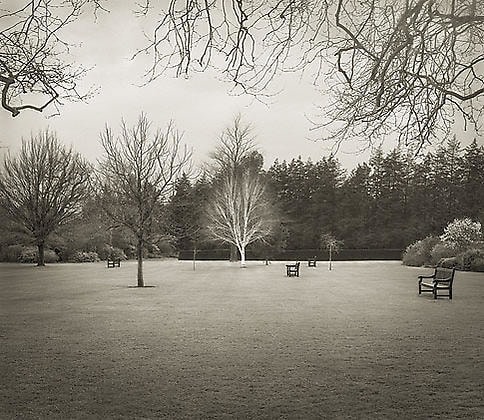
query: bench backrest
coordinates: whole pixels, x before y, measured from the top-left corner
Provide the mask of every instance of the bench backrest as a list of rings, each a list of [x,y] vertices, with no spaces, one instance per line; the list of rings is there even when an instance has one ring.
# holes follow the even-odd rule
[[[440,267],[436,267],[438,268],[435,268],[434,278],[442,280],[443,279],[448,279],[451,284],[453,281],[454,276],[455,272],[455,268],[451,269]]]

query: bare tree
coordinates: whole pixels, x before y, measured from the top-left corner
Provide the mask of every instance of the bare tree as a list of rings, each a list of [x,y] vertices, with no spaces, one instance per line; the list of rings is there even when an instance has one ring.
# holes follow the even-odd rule
[[[247,245],[268,236],[272,230],[272,221],[271,208],[267,195],[263,178],[260,172],[263,160],[256,150],[250,126],[242,124],[240,115],[235,118],[233,125],[225,130],[220,138],[220,142],[212,156],[215,162],[217,170],[213,184],[214,191],[207,208],[208,228],[209,235],[216,239],[229,243],[238,249],[241,260],[241,267],[245,267],[246,263],[245,249]]]
[[[255,138],[252,131],[252,127],[248,124],[242,123],[242,114],[237,114],[234,118],[233,124],[225,129],[219,137],[219,142],[211,156],[217,171],[223,172],[227,171],[233,174],[251,157],[256,150]]]
[[[127,227],[137,238],[137,256],[138,262],[137,283],[138,287],[144,287],[143,270],[143,249],[152,236],[159,221],[161,208],[173,192],[176,181],[187,169],[192,154],[182,144],[182,136],[171,122],[164,131],[158,130],[151,132],[151,124],[145,114],[141,114],[136,124],[131,129],[122,120],[120,136],[116,136],[108,126],[101,134],[101,140],[104,151],[104,157],[99,163],[98,177],[99,189],[103,207],[108,216],[117,224]]]
[[[261,176],[248,168],[240,172],[240,177],[228,176],[218,184],[207,210],[208,222],[208,231],[212,237],[234,245],[240,253],[241,267],[246,267],[246,246],[269,235],[272,230],[272,221],[265,189]]]
[[[53,133],[45,131],[27,141],[23,141],[19,154],[15,157],[7,156],[4,161],[3,170],[0,174],[0,204],[6,211],[10,218],[29,232],[35,240],[38,250],[38,266],[44,266],[44,249],[47,238],[58,227],[75,217],[81,211],[81,204],[88,194],[90,167],[80,156],[71,149],[67,149],[61,145]]]
[[[154,60],[147,73],[149,81],[174,68],[177,75],[187,75],[194,71],[202,71],[211,66],[218,68],[244,92],[264,93],[276,74],[283,72],[306,72],[314,81],[316,87],[329,91],[332,96],[331,102],[321,107],[321,115],[315,119],[315,130],[324,138],[333,140],[337,146],[344,139],[361,141],[366,146],[392,135],[416,151],[446,134],[458,114],[477,129],[484,110],[484,2],[475,0],[294,0],[230,0],[192,1],[170,0],[161,12],[149,42],[139,53],[150,52]],[[150,15],[150,8],[157,8],[154,1],[147,0],[140,12]]]
[[[342,247],[344,243],[342,240],[338,240],[335,236],[330,233],[322,233],[320,239],[320,243],[322,248],[328,249],[329,255],[329,267],[328,265],[329,270],[332,270],[332,257],[333,253],[338,253]]]
[[[26,0],[22,1],[8,0],[0,5],[0,73],[1,107],[15,117],[23,110],[29,109],[41,112],[50,105],[56,106],[64,100],[84,100],[91,92],[83,93],[77,89],[77,83],[87,70],[68,61],[70,44],[62,38],[64,29],[79,17],[88,6],[92,6],[95,11],[101,8],[102,0]]]

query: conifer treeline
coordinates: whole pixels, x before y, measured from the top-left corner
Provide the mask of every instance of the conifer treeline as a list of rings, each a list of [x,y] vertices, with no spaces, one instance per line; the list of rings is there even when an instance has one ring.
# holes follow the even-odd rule
[[[344,242],[344,248],[404,248],[411,243],[432,234],[439,235],[447,224],[455,218],[467,217],[484,222],[484,148],[474,141],[464,149],[455,139],[418,159],[407,156],[396,149],[386,154],[378,149],[368,162],[361,163],[348,174],[342,169],[337,159],[332,157],[324,158],[316,162],[294,159],[289,162],[276,160],[266,172],[268,191],[278,211],[276,228],[271,240],[272,246],[281,249],[306,249],[319,248],[321,233],[330,233]],[[175,236],[178,249],[192,249],[194,242],[201,242],[200,236],[203,231],[203,207],[211,185],[205,177],[192,182],[184,176],[179,182],[176,194],[168,206],[170,232]]]

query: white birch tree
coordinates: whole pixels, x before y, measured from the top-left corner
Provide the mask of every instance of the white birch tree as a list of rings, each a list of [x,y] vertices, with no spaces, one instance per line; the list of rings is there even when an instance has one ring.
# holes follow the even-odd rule
[[[261,176],[250,168],[243,169],[235,176],[230,175],[221,180],[214,193],[213,199],[209,204],[207,213],[209,222],[208,231],[213,238],[218,239],[236,246],[239,252],[241,268],[246,266],[246,246],[271,234],[272,224],[270,206],[266,197],[265,186]]]
[[[272,222],[271,207],[266,193],[265,184],[261,173],[262,157],[256,150],[255,144],[250,125],[243,125],[240,114],[235,117],[233,125],[224,131],[215,152],[212,156],[215,163],[216,176],[213,182],[213,194],[207,208],[208,225],[207,229],[209,234],[212,238],[224,241],[236,247],[240,255],[241,267],[246,267],[246,246],[271,234]]]

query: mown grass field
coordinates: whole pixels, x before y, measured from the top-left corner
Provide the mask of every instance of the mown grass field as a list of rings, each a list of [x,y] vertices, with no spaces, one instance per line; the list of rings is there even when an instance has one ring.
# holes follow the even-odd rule
[[[121,268],[107,269],[103,263],[51,265],[43,268],[14,264],[0,264],[0,346],[1,350],[0,411],[1,419],[25,419],[280,418],[429,419],[484,418],[484,274],[457,272],[454,286],[454,300],[432,298],[431,294],[417,296],[417,275],[432,270],[404,267],[398,262],[336,262],[331,272],[321,262],[317,268],[302,267],[301,278],[286,278],[284,263],[250,262],[246,270],[227,262],[199,262],[194,272],[190,261],[146,261],[145,284],[155,287],[136,288],[136,262],[125,262]]]

